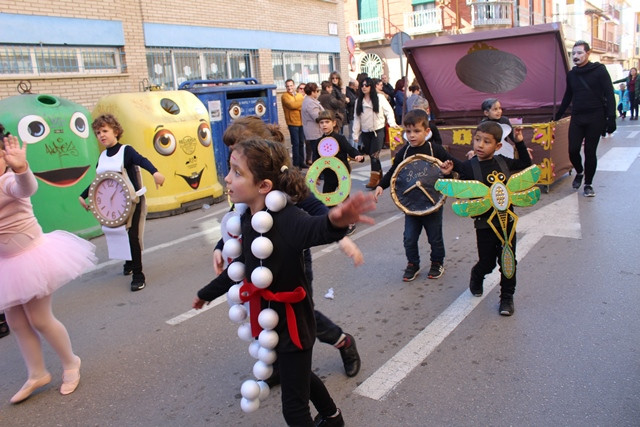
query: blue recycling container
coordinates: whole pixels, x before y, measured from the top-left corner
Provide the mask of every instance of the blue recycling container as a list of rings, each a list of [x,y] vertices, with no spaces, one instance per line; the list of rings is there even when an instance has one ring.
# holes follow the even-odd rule
[[[255,78],[243,78],[241,79],[209,80],[188,80],[179,85],[179,90],[186,90],[194,94],[204,105],[208,110],[213,139],[214,154],[219,181],[223,182],[229,170],[228,164],[229,150],[224,144],[222,138],[223,134],[227,128],[234,120],[247,116],[257,116],[267,123],[278,123],[277,99],[276,94],[276,84],[259,84]]]

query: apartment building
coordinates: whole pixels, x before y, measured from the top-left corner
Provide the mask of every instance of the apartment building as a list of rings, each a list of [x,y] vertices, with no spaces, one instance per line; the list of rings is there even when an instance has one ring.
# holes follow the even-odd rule
[[[99,98],[107,94],[141,91],[151,89],[176,89],[182,81],[194,79],[221,79],[255,77],[261,83],[274,83],[284,91],[284,82],[288,77],[298,81],[322,81],[335,69],[347,74],[346,51],[343,0],[228,0],[208,1],[126,0],[100,1],[58,0],[54,1],[34,0],[9,1],[0,0],[0,98],[17,95],[19,86],[35,93],[49,93],[64,97],[92,109]]]
[[[576,40],[582,39],[590,42],[594,52],[593,59],[625,68],[638,63],[638,11],[639,5],[632,5],[632,0],[406,0],[346,0],[344,9],[348,37],[353,37],[355,48],[349,58],[352,76],[364,71],[376,77],[384,73],[389,75],[392,83],[406,71],[406,60],[401,64],[401,58],[392,50],[391,41],[395,34],[403,32],[412,38],[432,37],[562,21],[568,52]]]

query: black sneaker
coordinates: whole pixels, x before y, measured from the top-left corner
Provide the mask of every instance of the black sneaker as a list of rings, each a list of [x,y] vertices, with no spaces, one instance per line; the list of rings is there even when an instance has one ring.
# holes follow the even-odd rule
[[[357,350],[355,339],[352,335],[345,333],[344,345],[339,348],[340,353],[343,363],[346,375],[349,377],[353,377],[357,375],[360,369],[361,365],[361,360]]]
[[[126,276],[130,275],[133,273],[133,269],[131,263],[128,261],[127,260],[124,264],[123,269],[123,275]]]
[[[596,194],[595,193],[591,185],[585,185],[583,191],[583,195],[586,197],[595,197]]]
[[[140,291],[146,287],[146,285],[145,281],[139,281],[135,280],[131,282],[131,291],[134,292]]]
[[[337,409],[337,414],[331,417],[324,417],[319,414],[315,417],[314,422],[315,427],[342,427],[345,425],[340,409]]]
[[[582,183],[583,178],[583,174],[576,174],[572,184],[573,189],[579,189]]]
[[[2,338],[10,334],[10,331],[7,323],[5,318],[5,314],[4,313],[0,313],[0,338]]]
[[[346,234],[346,236],[350,236],[354,234],[356,229],[356,224],[350,224],[348,227]]]
[[[472,279],[470,279],[469,288],[473,296],[477,297],[481,297],[483,294],[483,282],[477,283]]]
[[[418,274],[420,270],[419,266],[412,263],[408,263],[403,276],[403,281],[407,282],[412,281],[415,279]]]
[[[514,314],[514,306],[513,297],[504,297],[500,299],[499,311],[500,315],[506,316],[510,316]]]
[[[436,262],[431,262],[431,267],[428,273],[428,278],[431,279],[436,279],[441,277],[444,273],[444,268],[442,263]]]

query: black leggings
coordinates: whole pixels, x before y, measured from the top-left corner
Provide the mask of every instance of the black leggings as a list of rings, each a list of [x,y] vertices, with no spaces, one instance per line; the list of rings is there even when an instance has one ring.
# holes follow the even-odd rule
[[[630,105],[631,105],[630,109],[631,113],[631,117],[635,117],[636,118],[638,117],[639,105],[638,105],[640,100],[632,94],[630,94]]]
[[[364,148],[364,152],[369,155],[371,163],[371,172],[382,172],[382,167],[379,159],[384,140],[385,133],[385,129],[384,127],[373,132],[361,132],[360,141]]]
[[[602,111],[596,111],[591,113],[574,114],[571,117],[568,136],[569,140],[569,158],[574,168],[578,174],[584,173],[584,181],[585,185],[591,185],[597,166],[597,147],[605,125],[605,120]],[[581,149],[584,140],[584,168],[582,164]]]
[[[312,371],[312,349],[284,353],[278,351],[278,363],[280,367],[282,410],[287,426],[314,426],[309,407],[309,400],[313,403],[317,411],[324,417],[328,417],[336,413],[337,408],[323,382]]]

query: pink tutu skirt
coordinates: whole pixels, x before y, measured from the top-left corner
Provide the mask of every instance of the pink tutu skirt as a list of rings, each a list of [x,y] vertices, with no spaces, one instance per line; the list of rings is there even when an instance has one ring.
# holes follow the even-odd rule
[[[0,242],[0,310],[17,305],[23,304],[34,298],[40,298],[50,294],[60,287],[79,276],[97,263],[94,244],[65,231],[59,230],[44,234],[33,240],[22,234],[6,236]]]

